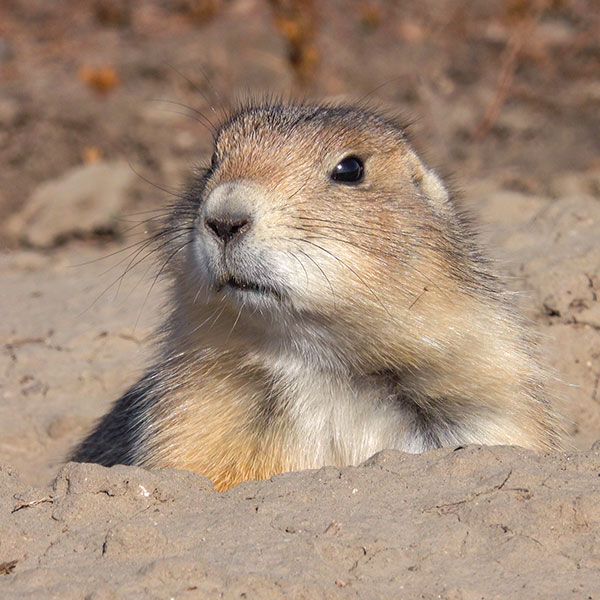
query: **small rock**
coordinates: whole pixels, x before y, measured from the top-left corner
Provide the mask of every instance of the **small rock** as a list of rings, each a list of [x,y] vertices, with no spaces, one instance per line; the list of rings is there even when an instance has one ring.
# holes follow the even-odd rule
[[[89,235],[99,231],[106,231],[114,227],[116,218],[125,206],[128,193],[135,179],[134,173],[125,162],[91,164],[73,168],[57,179],[43,183],[34,192],[22,211],[12,216],[7,223],[7,232],[29,245],[37,247],[51,247],[74,235]]]

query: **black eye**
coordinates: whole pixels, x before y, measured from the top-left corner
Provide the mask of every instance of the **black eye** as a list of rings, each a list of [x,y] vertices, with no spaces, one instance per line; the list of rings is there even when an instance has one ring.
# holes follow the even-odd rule
[[[360,158],[353,156],[348,156],[338,163],[330,175],[331,179],[337,182],[348,183],[354,183],[359,182],[363,179],[364,171],[364,165]]]

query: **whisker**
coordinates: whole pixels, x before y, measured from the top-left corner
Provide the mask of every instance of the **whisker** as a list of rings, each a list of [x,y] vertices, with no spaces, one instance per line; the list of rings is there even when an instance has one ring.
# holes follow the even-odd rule
[[[104,296],[113,288],[118,284],[116,295],[117,295],[124,277],[134,268],[154,253],[159,251],[164,247],[188,233],[188,231],[182,231],[177,234],[150,251],[140,259],[136,259],[144,250],[166,235],[163,231],[161,234],[142,241],[142,247],[131,254],[127,256],[117,264],[120,264],[126,260],[130,259],[130,261],[122,274],[109,284],[78,316],[81,316],[90,309]],[[103,273],[106,273],[118,266],[116,264]],[[134,247],[139,244],[133,244]]]
[[[245,307],[246,303],[244,299],[241,304],[240,309],[236,318],[226,339],[225,342],[226,343],[228,342],[241,316],[242,312]]]
[[[217,114],[215,109],[211,101],[199,85],[172,65],[171,63],[167,63],[169,67],[178,75],[182,78],[191,86],[192,90],[196,91],[201,94],[215,115]],[[208,76],[202,66],[198,64],[197,68],[199,68],[208,84],[220,103],[224,110],[224,105],[217,91],[210,83]],[[205,117],[215,129],[214,124],[206,117]]]
[[[368,92],[357,100],[357,104],[362,104],[371,96],[384,87],[390,84],[405,78],[405,75],[401,75],[387,80],[373,88]]]
[[[172,253],[168,257],[163,263],[160,269],[153,279],[153,281],[149,289],[146,294],[139,313],[134,325],[133,331],[135,332],[140,318],[148,299],[150,294],[154,288],[160,276],[163,272],[171,260],[180,252],[192,242],[192,239],[189,239],[184,243]]]
[[[336,310],[336,299],[334,289],[329,278],[325,272],[322,268],[310,255],[305,252],[299,247],[298,251],[309,259],[317,268],[322,274],[328,284],[332,294],[332,298],[334,306],[334,310]],[[301,238],[287,238],[293,242],[297,242],[298,240],[302,241]]]
[[[187,112],[163,108],[161,111],[168,113],[179,115],[190,119],[200,124],[213,136],[213,141],[215,138],[215,133],[211,126],[210,126],[203,120],[194,115]],[[190,111],[195,112],[192,108],[187,106],[173,101],[157,99],[153,99],[154,102],[161,102],[179,105],[184,106]]]
[[[382,233],[392,236],[388,239],[395,239],[398,235],[398,231],[382,229],[378,223],[372,222],[372,224],[363,225],[355,223],[344,225],[344,228],[340,228],[340,223],[332,220],[314,217],[305,217],[298,214],[297,218],[303,221],[324,223],[330,226],[332,225],[339,228],[341,233],[347,230],[365,231],[367,235],[374,237],[380,238]]]
[[[136,260],[140,253],[144,251],[149,246],[151,246],[162,238],[167,237],[168,233],[164,231],[148,239],[146,244],[141,247],[138,251],[136,251],[119,279],[122,281],[129,271],[134,268],[153,254],[158,252],[165,247],[189,233],[189,229],[186,228],[179,232],[174,236],[169,238],[165,241],[151,249],[151,251],[140,259]],[[117,294],[120,287],[120,282],[117,290]]]
[[[165,186],[162,186],[152,181],[137,171],[133,166],[129,160],[128,165],[131,170],[141,179],[148,184],[172,196],[180,199],[184,199],[185,195],[174,191]]]
[[[292,252],[288,250],[288,254],[294,258],[300,265],[304,272],[306,281],[306,290],[308,290],[309,284],[308,274],[306,269],[304,265],[300,259]],[[289,240],[287,241],[291,241],[293,240]]]
[[[213,319],[211,324],[207,330],[208,333],[216,323],[225,310],[226,309],[226,305],[221,306],[217,305],[213,311],[199,324],[197,325],[191,330],[185,333],[185,335],[188,339],[200,330],[209,320]],[[219,304],[223,304],[224,296],[220,298]]]
[[[370,250],[369,245],[361,246],[347,239],[334,237],[335,236],[321,235],[314,235],[313,231],[307,228],[296,227],[295,229],[308,233],[310,233],[313,239],[319,239],[335,241],[346,244],[361,251]],[[448,294],[439,287],[437,283],[411,263],[406,261],[401,261],[402,265],[411,269],[426,280],[439,291],[446,295]],[[377,255],[382,254],[398,260],[401,258],[396,254],[395,254],[377,248]]]
[[[136,242],[125,247],[109,253],[97,258],[87,261],[70,265],[68,265],[68,268],[76,268],[93,264],[105,260],[134,248],[139,245],[144,243],[148,243],[150,241],[148,239],[144,239]],[[105,274],[126,260],[130,255],[123,258],[120,262],[112,266],[107,270],[100,274],[102,275]]]
[[[386,312],[391,319],[394,320],[394,318],[387,308],[383,303],[378,296],[372,289],[357,272],[344,261],[331,252],[319,245],[306,239],[298,238],[299,240],[311,245],[319,249],[329,255],[336,260],[354,274],[357,278],[374,297]]]
[[[194,114],[201,118],[196,120],[204,125],[211,134],[214,140],[217,133],[217,129],[210,119],[199,110],[192,107],[181,102],[165,99],[156,98],[151,100],[153,102],[169,104],[180,107],[192,112]]]
[[[283,208],[289,207],[290,205],[289,203],[293,197],[294,198],[307,184],[308,182],[308,178],[297,190],[286,199],[286,204],[283,205]]]
[[[209,332],[216,323],[226,309],[226,305],[224,305],[216,316],[213,320],[209,327],[207,331]],[[224,296],[221,300],[222,303],[224,299]],[[215,311],[216,313],[216,308]]]

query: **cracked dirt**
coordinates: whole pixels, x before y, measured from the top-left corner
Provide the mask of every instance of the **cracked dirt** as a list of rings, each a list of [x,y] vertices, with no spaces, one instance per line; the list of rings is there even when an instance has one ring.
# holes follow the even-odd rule
[[[118,598],[412,598],[453,600],[600,599],[600,159],[598,53],[600,18],[592,0],[488,3],[483,0],[451,0],[442,12],[433,0],[391,2],[348,0],[298,3],[316,12],[305,22],[285,10],[292,3],[251,0],[162,2],[12,0],[0,4],[0,540],[0,597],[108,600]],[[433,165],[441,165],[460,192],[459,199],[481,225],[481,239],[520,294],[520,303],[541,334],[541,349],[554,369],[569,447],[563,455],[547,456],[512,448],[462,448],[412,456],[386,451],[359,467],[286,474],[264,482],[249,482],[218,495],[205,478],[184,472],[63,464],[68,451],[120,394],[139,377],[153,352],[148,338],[163,314],[164,291],[145,248],[128,247],[142,240],[195,165],[209,159],[210,137],[193,110],[212,117],[249,89],[287,94],[293,89],[319,97],[366,96],[414,119],[413,133]],[[300,66],[290,63],[290,49],[306,60]],[[307,39],[285,37],[298,26]]]

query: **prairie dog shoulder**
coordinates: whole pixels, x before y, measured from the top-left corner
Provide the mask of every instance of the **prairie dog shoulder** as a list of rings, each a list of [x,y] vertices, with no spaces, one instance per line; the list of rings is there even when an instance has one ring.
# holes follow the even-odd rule
[[[161,332],[160,359],[122,398],[74,453],[75,460],[187,468],[208,475],[220,490],[246,479],[265,478],[282,471],[333,464],[357,464],[384,447],[417,452],[440,446],[468,444],[515,444],[543,451],[559,447],[559,430],[532,335],[525,327],[499,279],[481,253],[468,222],[461,216],[441,179],[425,165],[408,143],[403,128],[376,111],[350,106],[257,103],[234,112],[218,129],[211,166],[200,174],[183,200],[175,207],[162,232],[171,281],[171,311]]]

